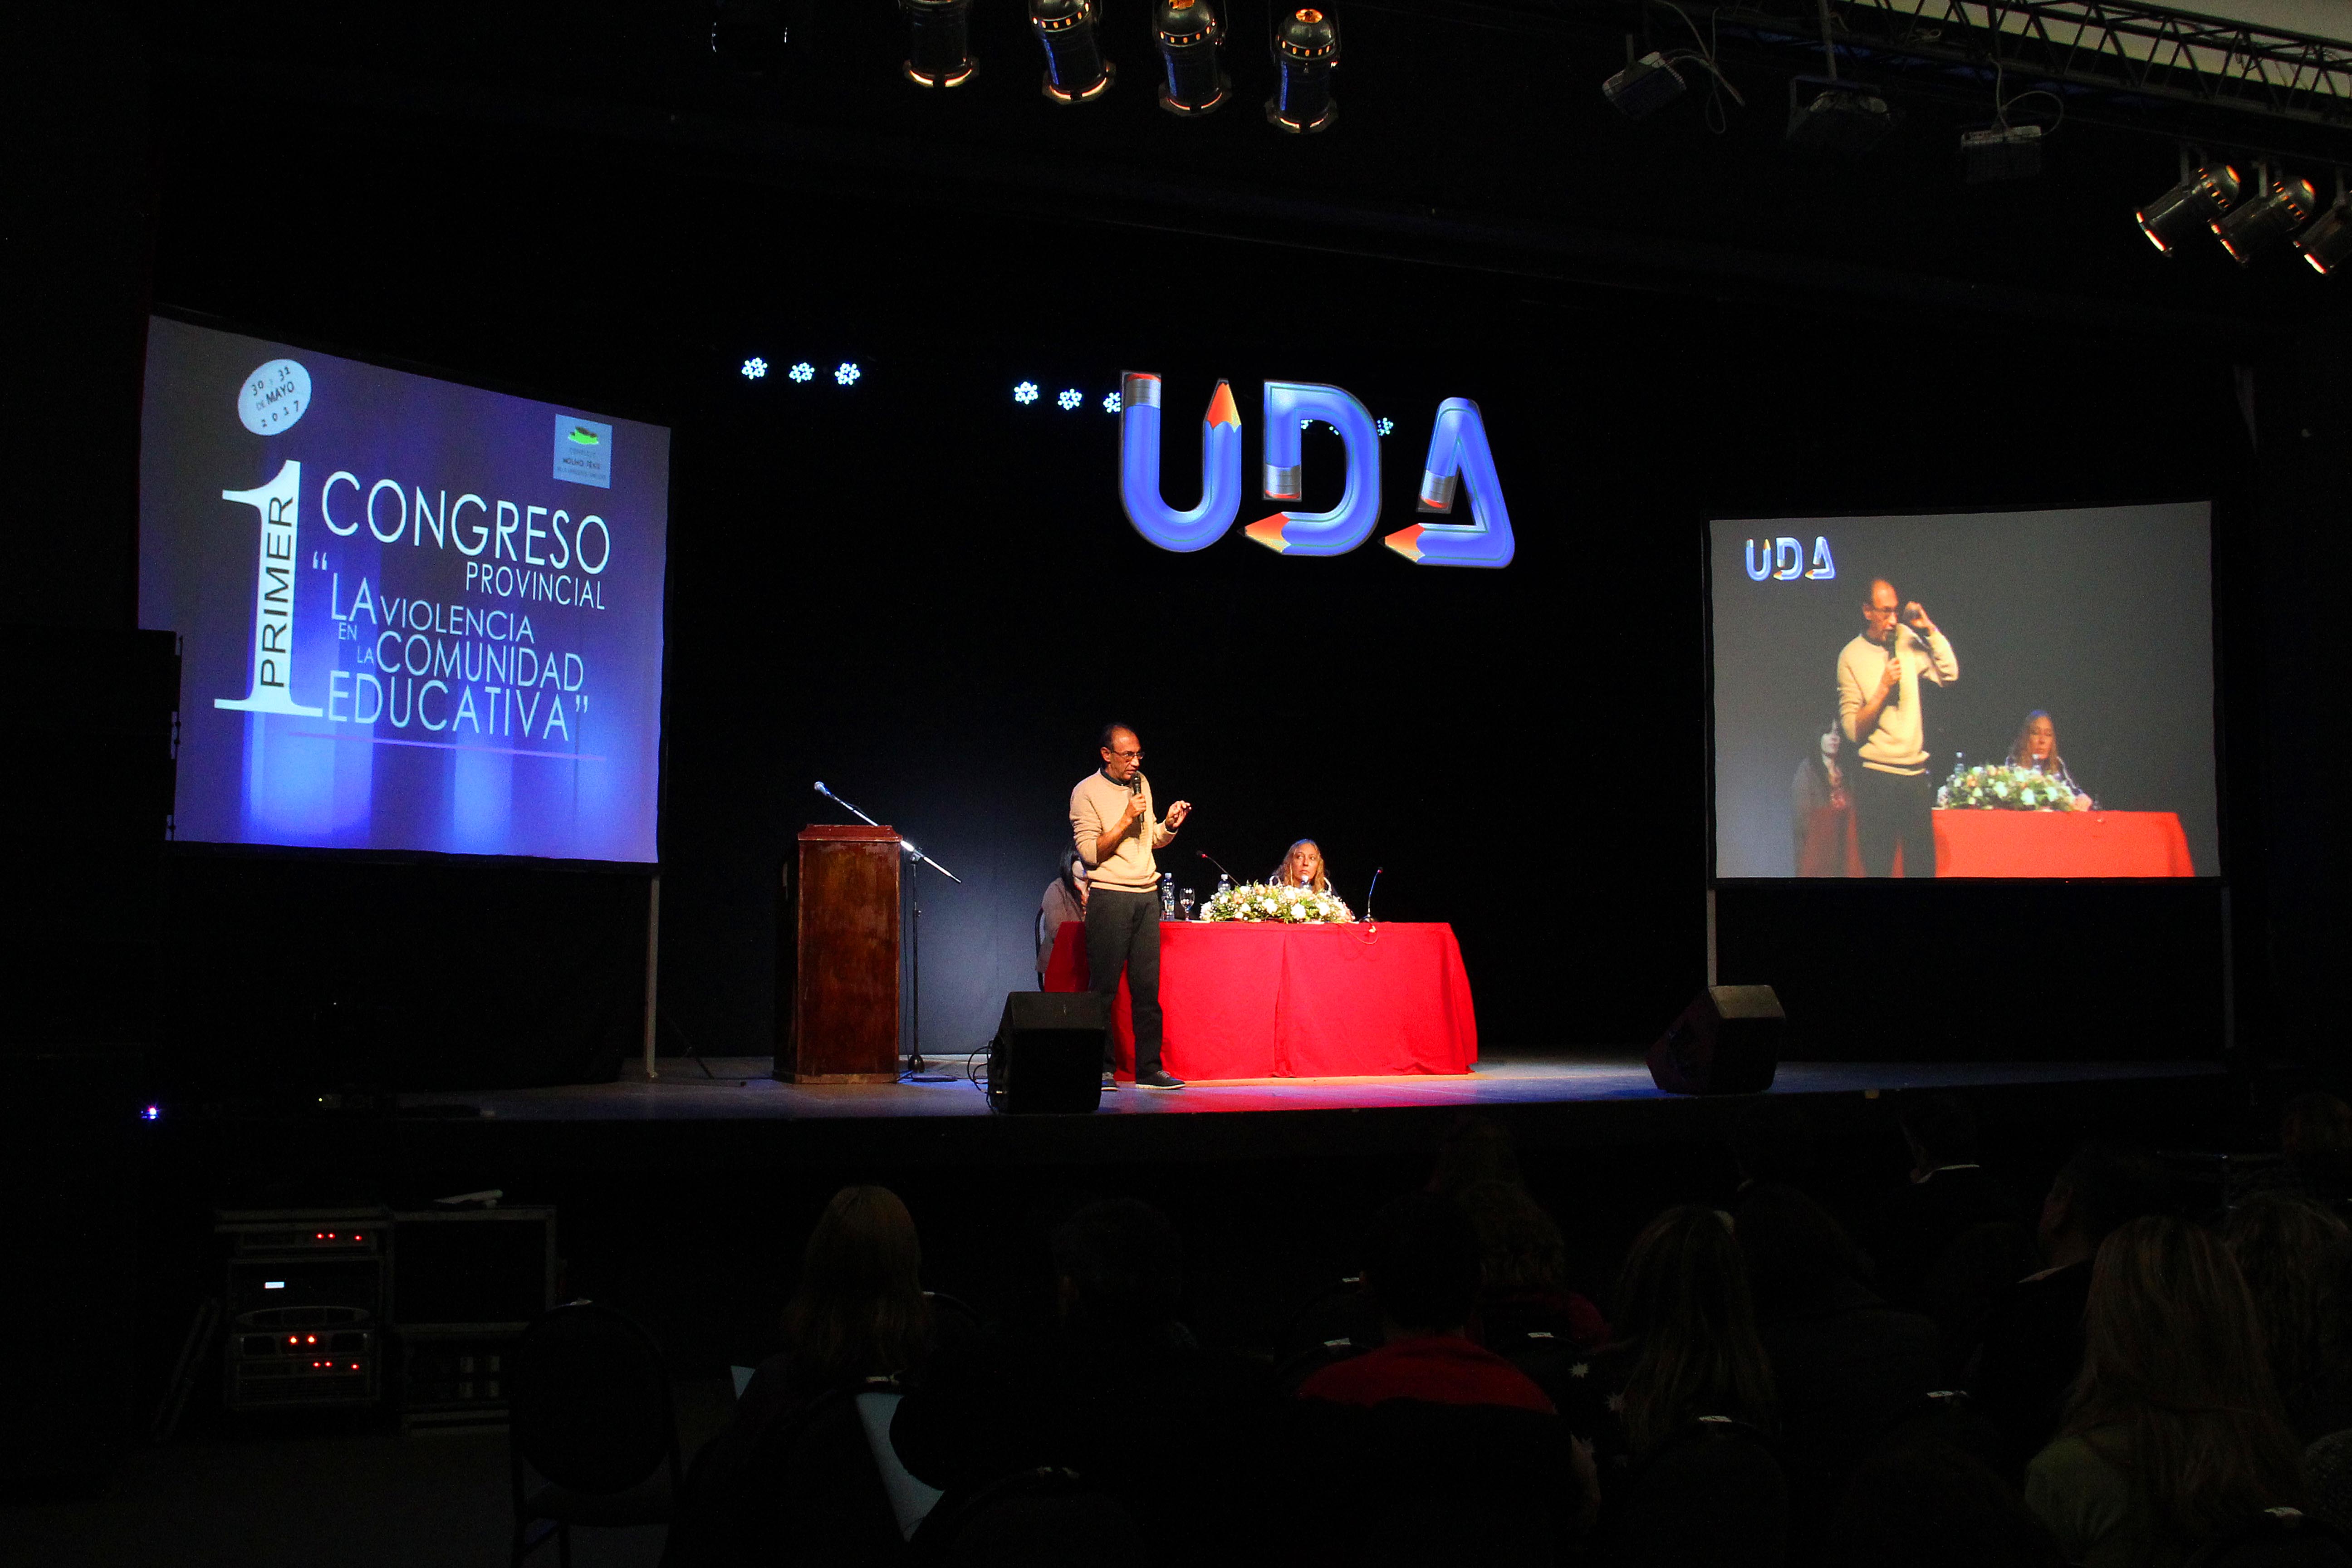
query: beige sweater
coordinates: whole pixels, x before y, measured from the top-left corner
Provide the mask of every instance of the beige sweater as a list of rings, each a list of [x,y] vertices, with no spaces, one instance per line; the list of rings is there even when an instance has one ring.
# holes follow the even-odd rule
[[[1956,683],[1960,672],[1950,643],[1939,631],[1926,639],[1908,627],[1898,627],[1899,685],[1880,712],[1870,735],[1856,734],[1856,721],[1875,689],[1890,656],[1885,647],[1858,636],[1842,649],[1837,664],[1837,683],[1842,726],[1846,741],[1857,743],[1861,765],[1874,772],[1915,775],[1925,772],[1929,754],[1926,748],[1919,682],[1924,679],[1943,687]]]
[[[1149,779],[1142,779],[1143,813],[1117,844],[1110,858],[1097,864],[1099,837],[1121,817],[1131,795],[1128,787],[1097,770],[1076,784],[1069,801],[1070,826],[1077,853],[1085,865],[1089,889],[1136,892],[1158,891],[1160,882],[1153,850],[1171,843],[1175,834],[1161,825],[1155,812]]]

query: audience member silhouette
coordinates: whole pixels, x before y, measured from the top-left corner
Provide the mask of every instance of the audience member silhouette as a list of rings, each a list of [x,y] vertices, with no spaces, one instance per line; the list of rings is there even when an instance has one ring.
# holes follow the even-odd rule
[[[1477,1338],[1497,1351],[1507,1343],[1528,1344],[1531,1336],[1555,1343],[1561,1351],[1592,1351],[1607,1340],[1608,1326],[1593,1302],[1570,1288],[1565,1241],[1550,1215],[1524,1189],[1511,1184],[1491,1181],[1471,1184],[1457,1199],[1475,1235],[1481,1272],[1476,1310]]]
[[[782,1318],[782,1349],[761,1363],[724,1426],[694,1459],[665,1552],[665,1568],[708,1568],[770,1562],[779,1554],[846,1564],[891,1561],[904,1544],[890,1501],[852,1411],[839,1402],[877,1380],[918,1374],[933,1350],[935,1316],[920,1285],[920,1244],[912,1218],[897,1194],[880,1186],[850,1186],[835,1194],[805,1244],[798,1280]],[[813,1425],[826,1424],[822,1441],[809,1442]]]
[[[2066,1395],[2084,1360],[2083,1320],[2096,1250],[2104,1238],[2126,1222],[2167,1206],[2162,1168],[2147,1154],[2117,1145],[2094,1142],[2082,1145],[2054,1178],[2042,1206],[2036,1236],[2042,1268],[2019,1281],[1992,1304],[1974,1362],[1973,1386],[1979,1406],[2000,1437],[2001,1468],[2012,1479],[2021,1476],[2023,1464],[2054,1435]]]
[[[1364,1286],[1382,1316],[1383,1344],[1364,1353],[1324,1367],[1301,1384],[1299,1396],[1368,1406],[1394,1397],[1446,1404],[1505,1405],[1550,1414],[1556,1410],[1550,1398],[1507,1361],[1471,1342],[1465,1331],[1482,1281],[1478,1236],[1457,1204],[1434,1194],[1420,1194],[1391,1205],[1375,1220],[1365,1265]]]
[[[1863,1228],[1862,1240],[1875,1267],[1876,1288],[1891,1305],[1927,1311],[1934,1300],[1927,1290],[1931,1274],[1963,1234],[1980,1225],[2021,1226],[2023,1212],[2010,1187],[1980,1164],[1976,1121],[1965,1101],[1952,1093],[1912,1091],[1896,1100],[1897,1120],[1911,1160],[1907,1182],[1881,1203]]]
[[[1780,1443],[1801,1543],[1842,1492],[1849,1478],[1886,1432],[1943,1383],[1938,1331],[1926,1316],[1892,1310],[1863,1282],[1858,1250],[1832,1216],[1796,1188],[1776,1184],[1752,1188],[1737,1211],[1734,1235],[1748,1267],[1759,1335],[1771,1366]]]
[[[1451,1197],[1481,1182],[1498,1181],[1513,1186],[1523,1186],[1515,1143],[1508,1131],[1491,1117],[1469,1111],[1457,1118],[1441,1139],[1426,1191]]]
[[[2344,1222],[2313,1203],[2280,1191],[2250,1197],[2229,1216],[2223,1235],[2246,1282],[2277,1389],[2299,1441],[2306,1443],[2352,1426],[2352,1394],[2343,1364],[2342,1289],[2352,1238]]]
[[[2352,1107],[2333,1094],[2313,1090],[2290,1100],[2282,1112],[2281,1138],[2284,1184],[2290,1190],[2336,1208],[2352,1202]]]
[[[2352,1532],[2352,1428],[2327,1436],[2310,1445],[2305,1451],[2304,1461],[2310,1511],[2339,1530]]]
[[[2304,1499],[2300,1456],[2271,1381],[2254,1308],[2238,1268],[2219,1237],[2185,1218],[2156,1215],[2133,1220],[2110,1235],[2098,1247],[2084,1319],[2086,1352],[2059,1437],[2032,1460],[2026,1497],[2073,1561],[2092,1568],[2166,1568],[2186,1562],[2202,1543],[2271,1508],[2300,1506]]]
[[[1304,1383],[1285,1450],[1300,1468],[1297,1490],[1306,1505],[1297,1552],[1317,1560],[1410,1563],[1441,1561],[1550,1563],[1598,1510],[1597,1483],[1546,1393],[1508,1362],[1471,1342],[1465,1329],[1481,1281],[1477,1236],[1455,1203],[1426,1193],[1398,1200],[1377,1215],[1368,1243],[1363,1283],[1382,1315],[1385,1342],[1374,1350],[1325,1367]]]
[[[950,1494],[1034,1466],[1067,1468],[1147,1522],[1166,1563],[1226,1556],[1248,1531],[1263,1464],[1262,1378],[1240,1357],[1202,1351],[1177,1315],[1184,1275],[1181,1245],[1163,1215],[1139,1201],[1098,1201],[1081,1209],[1052,1234],[1054,1306],[1050,1322],[1013,1329],[956,1353],[944,1353],[899,1406],[890,1436],[898,1457],[916,1479]]]
[[[1639,1459],[1699,1416],[1723,1416],[1769,1428],[1773,1415],[1773,1379],[1756,1325],[1747,1271],[1727,1215],[1703,1205],[1684,1205],[1661,1213],[1635,1239],[1621,1272],[1614,1298],[1612,1342],[1593,1356],[1565,1413],[1576,1436],[1592,1449],[1604,1494]]]
[[[2065,1568],[2068,1560],[2053,1536],[2011,1487],[1981,1461],[1957,1447],[1897,1446],[1874,1456],[1858,1469],[1828,1523],[1819,1561],[1824,1568]]]

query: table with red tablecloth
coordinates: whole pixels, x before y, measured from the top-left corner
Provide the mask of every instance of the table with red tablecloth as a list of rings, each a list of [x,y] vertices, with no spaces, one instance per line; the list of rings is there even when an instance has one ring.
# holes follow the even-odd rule
[[[1184,1079],[1469,1073],[1476,1058],[1476,1030],[1471,991],[1451,926],[1419,922],[1291,925],[1268,922],[1163,922],[1160,927],[1164,1065]],[[1045,980],[1048,992],[1088,988],[1083,923],[1068,921],[1058,931]],[[1133,1047],[1129,994],[1123,976],[1113,1010],[1114,1053],[1120,1077],[1132,1076]]]
[[[2168,812],[2056,812],[1945,808],[1933,812],[1939,878],[2183,878],[2196,875],[2178,814]]]

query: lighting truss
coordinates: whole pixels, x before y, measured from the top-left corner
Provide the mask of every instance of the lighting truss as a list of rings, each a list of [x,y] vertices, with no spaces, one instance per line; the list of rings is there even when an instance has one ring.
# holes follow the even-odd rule
[[[2001,70],[2009,79],[2062,85],[2116,100],[2138,100],[2237,112],[2335,131],[2352,130],[2352,44],[2114,0],[1836,0],[1830,7],[1835,45],[1872,63]],[[1812,0],[1738,0],[1709,7],[1702,2],[1687,8],[1711,14],[1722,30],[1763,44],[1819,50],[1822,14]]]

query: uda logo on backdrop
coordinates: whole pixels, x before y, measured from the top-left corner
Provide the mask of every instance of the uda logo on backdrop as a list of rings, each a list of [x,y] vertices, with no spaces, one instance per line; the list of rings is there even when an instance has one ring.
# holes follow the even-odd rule
[[[1784,582],[1801,576],[1811,580],[1832,580],[1837,575],[1834,563],[1826,537],[1817,535],[1813,546],[1811,570],[1806,569],[1806,557],[1801,540],[1784,536],[1778,539],[1747,540],[1744,563],[1748,575],[1754,581],[1776,580]]]
[[[1269,500],[1297,500],[1304,495],[1301,431],[1305,421],[1321,419],[1339,434],[1346,452],[1345,487],[1338,505],[1324,512],[1277,511],[1244,527],[1246,536],[1283,554],[1337,555],[1363,544],[1378,525],[1381,496],[1380,437],[1372,416],[1360,401],[1337,385],[1269,381],[1264,384],[1263,494]],[[1120,487],[1125,512],[1139,533],[1160,548],[1182,553],[1201,550],[1223,536],[1237,517],[1243,496],[1242,421],[1227,382],[1219,381],[1202,419],[1201,500],[1186,510],[1168,506],[1161,493],[1161,378],[1151,373],[1127,373],[1122,379]],[[1382,543],[1416,564],[1500,568],[1513,559],[1514,541],[1507,510],[1478,406],[1467,398],[1446,398],[1437,408],[1417,507],[1423,514],[1452,514],[1457,488],[1468,490],[1469,521],[1415,523],[1385,536]]]

